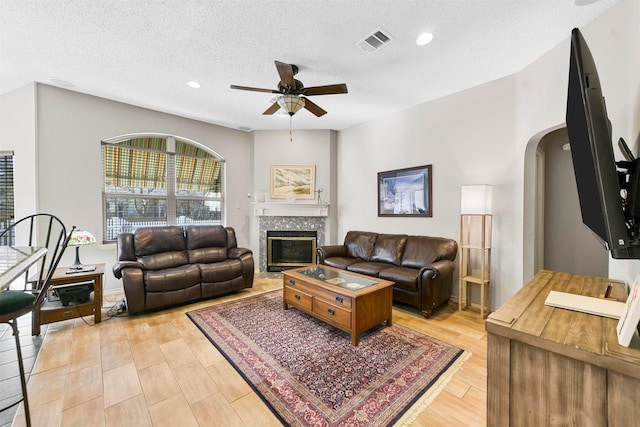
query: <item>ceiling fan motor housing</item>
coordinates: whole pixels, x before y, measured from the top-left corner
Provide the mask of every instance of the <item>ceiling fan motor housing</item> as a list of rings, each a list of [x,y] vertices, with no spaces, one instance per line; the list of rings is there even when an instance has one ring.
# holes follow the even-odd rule
[[[278,90],[283,94],[291,94],[296,95],[301,94],[304,88],[304,86],[302,82],[294,78],[295,88],[291,87],[290,86],[283,83],[282,81],[278,82]]]

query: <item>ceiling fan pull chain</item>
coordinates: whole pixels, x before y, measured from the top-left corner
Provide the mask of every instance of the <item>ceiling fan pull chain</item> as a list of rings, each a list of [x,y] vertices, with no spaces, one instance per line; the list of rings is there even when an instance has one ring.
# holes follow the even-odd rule
[[[289,116],[290,120],[290,142],[292,142],[293,141],[292,136],[292,116]]]

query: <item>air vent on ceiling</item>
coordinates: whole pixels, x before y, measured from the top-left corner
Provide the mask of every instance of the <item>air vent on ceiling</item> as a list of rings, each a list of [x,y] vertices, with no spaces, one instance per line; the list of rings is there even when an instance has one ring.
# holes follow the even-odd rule
[[[380,28],[375,30],[375,31],[361,39],[357,44],[360,48],[370,53],[374,52],[385,46],[395,39],[387,32]]]

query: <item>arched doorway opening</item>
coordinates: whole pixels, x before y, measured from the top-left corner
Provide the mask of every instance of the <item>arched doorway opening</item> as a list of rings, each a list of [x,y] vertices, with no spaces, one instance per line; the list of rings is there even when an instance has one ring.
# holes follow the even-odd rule
[[[566,128],[563,124],[538,133],[530,139],[525,153],[524,208],[531,215],[525,215],[524,232],[524,278],[528,281],[539,269],[544,269],[600,277],[608,277],[609,256],[598,240],[582,222]]]

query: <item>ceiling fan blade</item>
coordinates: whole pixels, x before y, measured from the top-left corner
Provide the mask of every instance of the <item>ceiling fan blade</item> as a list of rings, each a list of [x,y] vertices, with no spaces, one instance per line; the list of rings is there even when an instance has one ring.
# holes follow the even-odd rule
[[[243,90],[260,92],[275,93],[280,93],[279,91],[270,89],[257,88],[251,87],[234,85],[230,85],[230,88],[233,89]]]
[[[275,61],[275,64],[280,77],[280,79],[283,84],[292,88],[295,88],[296,86],[294,79],[294,71],[292,65],[277,61]]]
[[[327,112],[317,105],[309,100],[308,98],[303,98],[305,99],[305,103],[304,108],[306,109],[318,117],[320,117],[326,114]]]
[[[303,90],[304,95],[309,96],[320,95],[337,94],[341,94],[348,93],[347,87],[344,83],[342,84],[338,84],[319,86],[312,87],[308,87]]]
[[[263,115],[271,115],[278,111],[281,107],[280,106],[277,102],[274,102],[268,109],[263,112]]]

